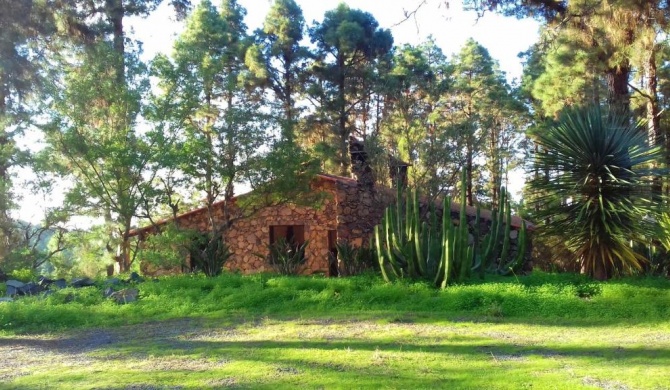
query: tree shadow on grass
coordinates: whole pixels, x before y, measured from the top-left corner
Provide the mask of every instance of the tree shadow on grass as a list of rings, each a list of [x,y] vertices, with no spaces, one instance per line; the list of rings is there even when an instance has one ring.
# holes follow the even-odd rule
[[[291,320],[285,325],[299,328],[284,335],[263,337],[258,328],[268,325],[283,327],[282,319],[256,317],[240,319],[223,326],[212,325],[212,320],[184,319],[142,324],[110,329],[71,331],[53,338],[26,336],[0,339],[0,352],[9,348],[32,350],[60,354],[83,354],[90,361],[123,369],[114,371],[130,381],[138,375],[131,362],[167,359],[176,360],[177,366],[169,371],[159,368],[147,369],[157,385],[150,386],[141,381],[136,387],[132,382],[106,389],[154,389],[169,388],[180,374],[213,388],[228,387],[251,388],[264,387],[348,387],[375,388],[381,383],[392,383],[396,387],[429,388],[491,388],[490,383],[507,383],[510,369],[521,369],[539,359],[558,361],[565,359],[583,359],[610,364],[644,367],[670,367],[670,348],[631,346],[595,346],[568,344],[556,346],[553,340],[551,346],[518,344],[516,340],[502,340],[493,336],[470,334],[460,326],[428,325],[430,329],[406,316],[401,318],[388,316],[385,323],[356,320],[311,317]],[[184,361],[202,360],[228,362],[248,362],[264,372],[261,379],[238,373],[231,377],[220,369],[188,370],[178,364]],[[59,383],[83,384],[82,374],[58,373]],[[472,367],[461,365],[436,369],[430,366],[447,359],[474,363]],[[308,334],[301,339],[300,326],[308,328],[331,327],[330,332]],[[408,370],[399,367],[398,360],[413,360],[421,364]],[[384,337],[382,332],[390,329],[407,331]],[[17,388],[31,380],[40,378],[17,378]],[[348,332],[339,336],[333,332],[343,327],[352,327]],[[199,385],[178,387],[182,389],[204,388]],[[488,367],[485,375],[481,375],[482,363]],[[220,370],[222,376],[213,380]],[[436,328],[442,332],[430,332]]]
[[[326,326],[333,325],[354,327],[359,333],[354,336],[344,337],[333,336],[332,331],[323,335],[318,334],[301,340],[238,340],[245,337],[245,329],[261,327],[268,317],[221,327],[213,327],[203,320],[189,318],[106,329],[104,328],[80,331],[70,331],[54,338],[25,336],[9,338],[0,338],[0,348],[32,348],[62,353],[112,352],[140,356],[147,354],[148,346],[153,345],[150,354],[157,356],[175,354],[189,356],[213,351],[242,350],[305,349],[331,351],[342,350],[377,351],[398,351],[457,355],[480,354],[515,354],[521,356],[560,357],[601,357],[621,360],[634,359],[649,359],[649,365],[670,365],[670,348],[633,346],[590,346],[570,345],[549,347],[519,344],[518,339],[502,341],[494,336],[463,334],[468,331],[460,328],[459,332],[452,332],[448,325],[431,325],[429,329],[422,329],[422,323],[406,323],[400,322],[363,324],[366,320],[353,319],[289,320],[293,325]],[[390,324],[411,333],[389,339],[375,338]],[[424,331],[430,332],[432,328],[443,330],[439,334],[419,335],[410,332]],[[273,319],[272,325],[282,325],[283,319]],[[368,333],[371,337],[369,341],[364,341]],[[558,340],[547,340],[554,345]]]

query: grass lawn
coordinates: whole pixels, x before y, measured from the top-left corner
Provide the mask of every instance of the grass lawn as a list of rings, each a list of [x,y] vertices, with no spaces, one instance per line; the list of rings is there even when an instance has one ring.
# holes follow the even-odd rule
[[[530,277],[489,280],[438,291],[420,283],[386,284],[373,277],[338,279],[227,275],[212,279],[184,276],[139,284],[141,300],[121,307],[101,299],[100,289],[63,290],[45,299],[30,298],[0,305],[0,389],[56,388],[61,389],[349,388],[598,389],[670,389],[670,281],[658,279],[631,279],[599,284],[568,275],[537,274]]]

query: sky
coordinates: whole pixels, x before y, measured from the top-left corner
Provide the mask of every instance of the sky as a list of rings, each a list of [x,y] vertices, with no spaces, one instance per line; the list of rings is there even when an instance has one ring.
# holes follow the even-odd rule
[[[498,61],[510,82],[521,77],[522,65],[517,53],[525,51],[537,41],[539,22],[530,19],[520,20],[487,13],[479,19],[474,12],[463,12],[461,0],[296,0],[301,7],[308,27],[315,21],[321,21],[326,11],[336,8],[342,1],[352,8],[361,9],[373,15],[381,27],[390,29],[396,45],[422,43],[431,35],[449,58],[460,49],[468,38],[472,38],[486,48],[494,59]],[[170,54],[174,40],[183,29],[183,23],[176,21],[167,0],[148,18],[133,18],[127,23],[132,38],[143,42],[143,59],[149,61],[158,53]],[[46,196],[34,196],[19,188],[22,197],[16,217],[38,224],[44,213],[44,208],[57,205],[63,200],[63,194],[58,191]],[[237,0],[247,10],[246,23],[250,32],[261,27],[272,2],[268,0]],[[509,190],[517,197],[523,185],[523,171],[510,172]],[[415,15],[406,20],[405,12],[415,10],[422,3]],[[220,0],[211,0],[215,5]]]
[[[476,12],[465,12],[459,0],[296,0],[301,7],[308,26],[312,25],[314,21],[322,21],[325,12],[336,8],[339,3],[345,2],[352,8],[356,8],[370,13],[376,18],[381,28],[390,28],[397,46],[405,43],[416,44],[424,42],[431,34],[447,56],[459,51],[467,39],[471,37],[488,49],[492,57],[499,61],[502,70],[506,72],[509,80],[520,77],[523,68],[517,54],[526,50],[537,41],[539,22],[529,19],[519,20],[489,13],[478,19]],[[159,52],[170,54],[174,39],[183,28],[183,24],[174,21],[174,16],[167,2],[163,3],[155,13],[148,18],[134,20],[129,24],[134,30],[134,36],[144,42],[145,58],[149,59]],[[247,10],[246,23],[250,32],[261,27],[272,2],[268,0],[237,0]],[[405,21],[405,11],[412,11],[422,4],[415,16]],[[215,5],[219,0],[211,0]]]

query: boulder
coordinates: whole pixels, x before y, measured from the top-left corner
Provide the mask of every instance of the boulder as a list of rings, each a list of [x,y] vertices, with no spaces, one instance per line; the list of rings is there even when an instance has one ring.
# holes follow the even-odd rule
[[[9,297],[0,297],[0,303],[3,302],[12,302],[14,301],[13,298]]]
[[[125,289],[112,293],[109,297],[115,300],[116,303],[123,304],[133,302],[137,300],[139,294],[139,290],[134,288]]]
[[[16,287],[8,285],[6,291],[6,296],[8,297],[12,297],[17,295],[18,294],[18,290]]]
[[[105,280],[104,284],[107,285],[111,286],[112,285],[118,285],[122,283],[122,281],[118,278],[115,277]]]
[[[103,296],[106,298],[108,298],[112,295],[114,294],[115,290],[111,287],[107,287],[103,292]]]
[[[7,279],[6,284],[9,287],[13,287],[17,289],[19,289],[26,285],[24,283],[17,280],[8,280]]]
[[[53,284],[60,289],[65,288],[67,287],[67,283],[66,283],[65,279],[56,279]]]
[[[77,288],[84,287],[92,286],[96,283],[95,282],[89,278],[85,277],[81,278],[75,278],[71,281],[70,285]]]
[[[30,283],[27,283],[22,287],[18,289],[20,295],[36,295],[42,290],[39,285],[33,282],[28,282]]]
[[[138,274],[136,272],[132,272],[128,281],[129,282],[139,283],[144,282],[144,278],[143,278]]]
[[[46,287],[54,283],[54,280],[49,279],[43,276],[39,276],[37,280],[38,285],[42,287]]]

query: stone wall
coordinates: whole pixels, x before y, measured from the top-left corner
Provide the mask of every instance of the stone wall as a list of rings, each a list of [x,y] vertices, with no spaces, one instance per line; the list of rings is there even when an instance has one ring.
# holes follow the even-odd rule
[[[343,240],[351,242],[354,246],[367,246],[369,239],[374,235],[374,226],[380,223],[386,207],[394,202],[395,198],[391,191],[385,188],[370,188],[353,181],[338,181],[337,186],[337,232],[338,240]]]
[[[306,263],[303,273],[308,274],[323,272],[327,274],[329,249],[328,230],[337,230],[336,217],[336,202],[334,197],[330,197],[318,208],[298,206],[291,204],[267,207],[250,217],[235,221],[225,236],[225,241],[229,246],[233,254],[227,265],[228,269],[245,273],[269,271],[267,264],[259,255],[265,257],[269,254],[270,232],[270,227],[276,225],[304,225],[304,238],[308,243],[305,253]]]

